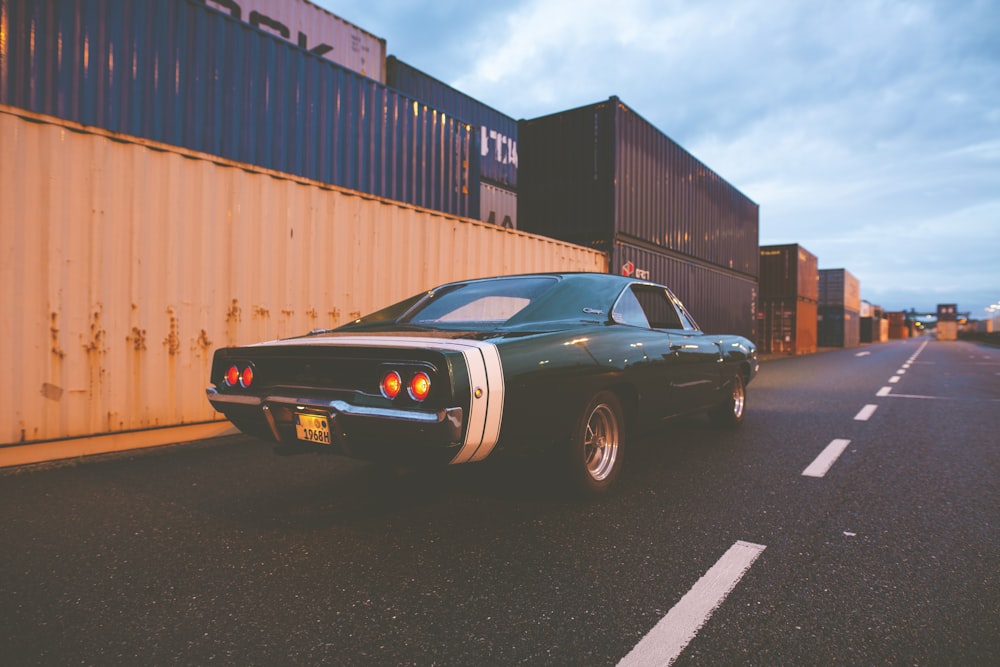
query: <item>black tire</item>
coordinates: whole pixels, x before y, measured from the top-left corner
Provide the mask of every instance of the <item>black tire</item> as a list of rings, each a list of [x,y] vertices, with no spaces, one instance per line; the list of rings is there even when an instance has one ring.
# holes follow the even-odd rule
[[[731,389],[727,394],[721,405],[710,414],[712,421],[720,426],[728,428],[737,428],[744,422],[746,410],[746,391],[745,384],[742,374],[738,372],[734,376]]]
[[[573,491],[585,496],[597,496],[608,492],[615,484],[621,473],[625,425],[622,407],[619,398],[611,391],[601,391],[592,397],[581,412],[572,432],[568,448],[568,472]]]

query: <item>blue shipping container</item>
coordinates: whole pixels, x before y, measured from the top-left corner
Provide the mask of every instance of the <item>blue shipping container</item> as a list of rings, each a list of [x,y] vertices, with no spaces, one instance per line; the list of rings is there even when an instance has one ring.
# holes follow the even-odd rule
[[[214,155],[464,217],[479,216],[479,128],[193,0],[0,0],[0,103]]]
[[[517,143],[518,135],[518,121],[488,106],[472,97],[405,63],[394,56],[389,56],[386,61],[386,83],[406,95],[479,126],[480,136],[480,177],[487,182],[516,192],[518,167]]]

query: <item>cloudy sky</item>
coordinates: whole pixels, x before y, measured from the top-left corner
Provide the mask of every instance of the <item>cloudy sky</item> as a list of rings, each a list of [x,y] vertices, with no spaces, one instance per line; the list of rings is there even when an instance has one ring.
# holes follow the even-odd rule
[[[987,306],[1000,302],[1000,3],[995,0],[772,0],[753,2],[730,0],[521,0],[480,4],[456,0],[317,0],[325,8],[387,41],[387,52],[515,118],[531,118],[601,101],[614,95],[760,205],[760,244],[798,243],[818,257],[820,268],[845,268],[861,281],[862,298],[891,310],[934,310],[937,303],[955,303],[974,317],[985,317]]]

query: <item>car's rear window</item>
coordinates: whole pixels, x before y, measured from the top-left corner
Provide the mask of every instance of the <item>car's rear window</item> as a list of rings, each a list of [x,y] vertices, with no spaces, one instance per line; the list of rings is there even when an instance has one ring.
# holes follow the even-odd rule
[[[405,322],[416,325],[455,327],[467,326],[471,324],[499,325],[511,319],[554,285],[558,279],[553,277],[531,277],[527,278],[509,278],[486,281],[478,281],[449,286],[435,291],[405,318]]]

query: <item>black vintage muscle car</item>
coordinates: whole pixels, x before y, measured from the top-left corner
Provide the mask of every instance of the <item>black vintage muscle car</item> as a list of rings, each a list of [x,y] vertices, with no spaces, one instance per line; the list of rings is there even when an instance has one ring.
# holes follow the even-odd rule
[[[755,344],[741,336],[704,334],[678,299],[664,285],[596,272],[522,275],[461,281],[437,287],[333,330],[317,330],[300,337],[216,350],[207,395],[212,405],[243,432],[278,442],[278,452],[327,451],[359,458],[407,464],[428,462],[456,464],[483,460],[502,451],[555,460],[575,489],[590,494],[605,492],[618,480],[630,440],[673,417],[702,412],[724,425],[737,426],[745,419],[746,387],[759,369]]]

